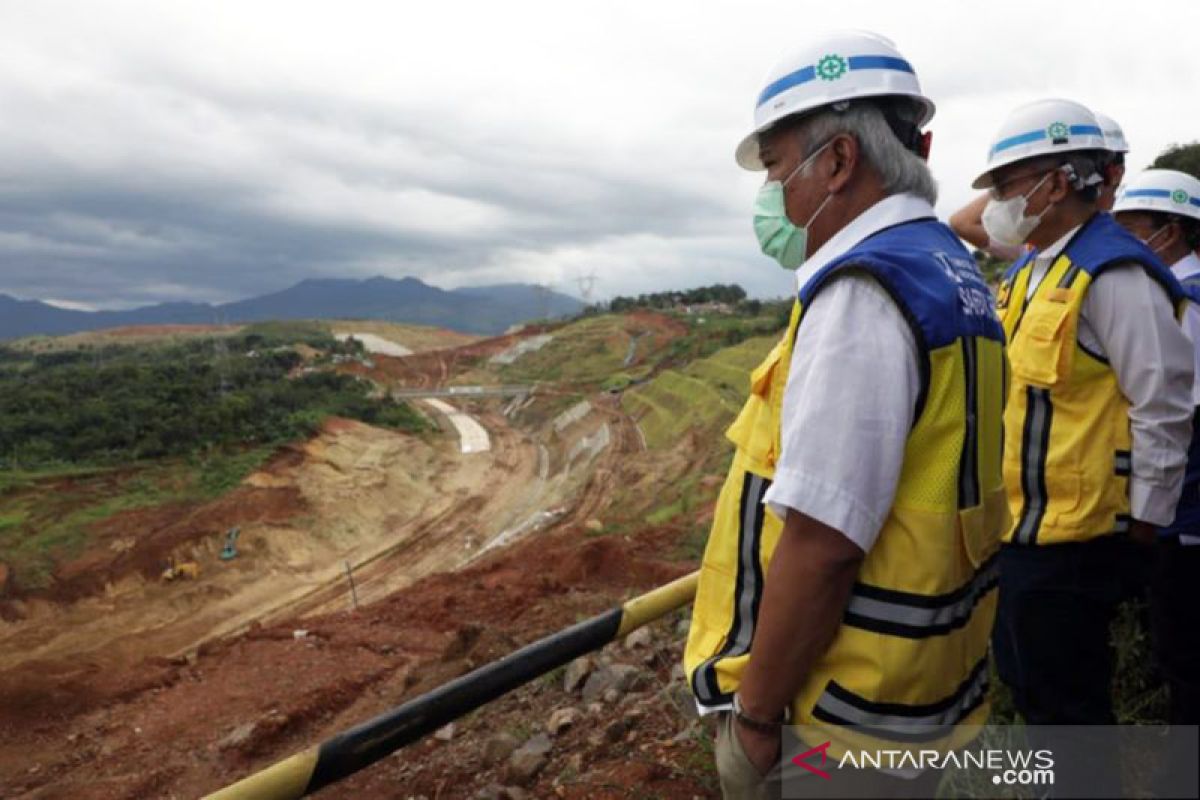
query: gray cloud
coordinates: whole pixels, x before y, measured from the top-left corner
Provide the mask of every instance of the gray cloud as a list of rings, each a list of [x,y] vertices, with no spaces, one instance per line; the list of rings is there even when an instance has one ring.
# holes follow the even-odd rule
[[[445,287],[522,280],[574,291],[576,276],[595,270],[603,295],[736,280],[760,296],[788,293],[790,279],[757,252],[748,219],[757,177],[735,169],[731,149],[744,130],[761,75],[788,43],[783,8],[775,4],[503,4],[383,7],[368,3],[254,3],[236,11],[200,4],[46,2],[0,6],[0,292],[108,307],[169,300],[221,301],[279,289],[310,276],[414,275]],[[1186,58],[1188,25],[1160,26],[1132,15],[1120,25],[1024,1],[982,11],[939,1],[918,19],[894,4],[855,0],[806,12],[805,28],[869,26],[897,39],[939,105],[933,163],[942,187],[942,214],[966,200],[988,136],[1010,105],[1045,94],[1073,95],[1122,120],[1135,147],[1134,167],[1146,162],[1167,142],[1200,136],[1189,94],[1200,69]],[[1195,18],[1193,4],[1180,0],[1161,12]]]

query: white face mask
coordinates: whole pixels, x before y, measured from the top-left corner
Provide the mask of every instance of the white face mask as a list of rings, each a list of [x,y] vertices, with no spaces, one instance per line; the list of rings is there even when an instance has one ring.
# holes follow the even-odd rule
[[[1037,228],[1045,214],[1052,208],[1054,204],[1049,204],[1040,214],[1030,217],[1024,215],[1029,199],[1054,172],[1049,172],[1028,193],[1003,200],[989,199],[982,214],[982,224],[992,243],[1010,246],[1017,246],[1025,243],[1027,237]]]

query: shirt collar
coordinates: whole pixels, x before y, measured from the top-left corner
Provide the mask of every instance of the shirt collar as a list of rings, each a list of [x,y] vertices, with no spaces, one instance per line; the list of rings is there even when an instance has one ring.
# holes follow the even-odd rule
[[[1170,269],[1175,277],[1180,280],[1191,277],[1200,273],[1200,258],[1194,251],[1183,258],[1172,264]]]
[[[1039,251],[1036,257],[1037,261],[1053,261],[1067,245],[1072,237],[1082,228],[1082,224],[1071,229],[1058,240],[1043,250]]]
[[[803,287],[813,276],[835,258],[843,254],[870,236],[888,227],[926,217],[935,217],[934,209],[927,201],[913,194],[895,194],[882,199],[861,213],[853,220],[842,228],[807,259],[797,272],[797,288]]]

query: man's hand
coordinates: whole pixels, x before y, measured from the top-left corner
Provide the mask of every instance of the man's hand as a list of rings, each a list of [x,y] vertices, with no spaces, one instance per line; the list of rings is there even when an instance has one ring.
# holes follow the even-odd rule
[[[732,734],[736,736],[747,758],[759,773],[764,776],[776,765],[780,757],[780,736],[776,734],[767,734],[752,729],[740,723],[735,717],[732,721]]]
[[[1155,526],[1143,521],[1133,520],[1131,523],[1129,535],[1132,540],[1143,545],[1153,545],[1157,539],[1157,532]]]

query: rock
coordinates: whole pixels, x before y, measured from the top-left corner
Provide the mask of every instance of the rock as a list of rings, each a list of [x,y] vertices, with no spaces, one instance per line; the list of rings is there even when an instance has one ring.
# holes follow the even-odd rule
[[[619,694],[645,685],[646,678],[641,669],[633,665],[621,664],[615,664],[602,667],[591,673],[584,685],[582,695],[585,702],[592,702],[604,696],[610,689],[614,690]]]
[[[557,736],[563,731],[571,727],[582,717],[582,713],[576,708],[572,707],[564,707],[555,710],[551,715],[546,725],[546,729],[551,736]]]
[[[689,721],[698,720],[700,715],[692,692],[686,684],[674,683],[662,691],[662,695],[681,717]]]
[[[682,663],[676,662],[672,668],[670,676],[672,681],[678,681],[686,683],[687,676],[686,671]]]
[[[676,623],[675,630],[677,636],[687,637],[690,631],[690,619],[685,618]]]
[[[617,702],[621,696],[620,692],[614,688],[610,688],[604,691],[602,698],[604,703],[611,705]]]
[[[239,747],[247,742],[253,734],[256,726],[256,722],[249,722],[236,727],[225,737],[217,743],[218,749],[227,749]]]
[[[632,726],[632,721],[625,718],[612,721],[604,730],[604,740],[610,743],[615,743],[621,740],[627,732]]]
[[[494,783],[492,783],[479,790],[474,796],[476,800],[527,800],[529,794],[519,787],[513,786],[504,786]]]
[[[603,531],[604,525],[600,520],[593,518],[587,521],[584,526],[587,530],[597,533]]]
[[[592,660],[587,656],[581,656],[570,663],[566,670],[564,680],[564,691],[568,693],[573,693],[581,686],[592,670]]]
[[[294,640],[302,640],[307,638],[309,633],[306,629],[294,629],[292,635]]]
[[[451,740],[455,734],[456,728],[455,724],[451,722],[439,729],[434,734],[434,738],[440,741],[447,742]]]
[[[589,716],[598,716],[604,713],[604,708],[603,703],[589,703],[586,710]]]
[[[516,737],[506,733],[500,733],[488,739],[482,747],[481,757],[485,765],[492,766],[500,763],[509,758],[520,744]]]
[[[649,627],[644,626],[636,629],[626,636],[623,643],[625,648],[631,650],[637,648],[642,648],[651,647],[653,643],[653,633]]]
[[[548,754],[552,746],[549,736],[543,733],[534,736],[514,752],[509,760],[507,771],[507,778],[518,785],[527,784],[543,769],[548,760]]]

